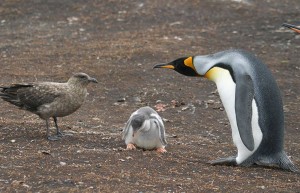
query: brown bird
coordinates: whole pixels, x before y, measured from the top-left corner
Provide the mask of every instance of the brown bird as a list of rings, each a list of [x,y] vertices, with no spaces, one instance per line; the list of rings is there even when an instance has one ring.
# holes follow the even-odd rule
[[[57,121],[57,117],[63,117],[71,114],[81,107],[87,95],[87,85],[91,82],[98,83],[97,80],[84,73],[75,73],[66,83],[48,82],[38,82],[30,83],[14,84],[10,86],[0,86],[0,97],[4,100],[20,108],[31,112],[37,115],[46,121],[47,133],[47,140],[57,140],[63,136],[58,127]],[[49,120],[52,116],[55,124],[56,130],[56,136],[49,136]]]
[[[300,34],[300,28],[296,26],[291,24],[283,23],[282,26],[286,27],[294,31],[295,31],[295,32]]]

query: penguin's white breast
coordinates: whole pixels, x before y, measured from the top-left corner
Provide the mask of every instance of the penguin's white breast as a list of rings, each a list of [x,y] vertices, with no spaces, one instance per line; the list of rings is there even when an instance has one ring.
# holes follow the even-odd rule
[[[162,145],[159,136],[159,131],[155,124],[152,121],[151,123],[151,119],[147,119],[149,120],[145,120],[145,121],[141,128],[143,129],[139,130],[133,139],[133,142],[139,147],[147,149],[152,149],[160,147],[162,147]]]
[[[243,143],[241,139],[237,125],[235,107],[235,99],[236,85],[233,80],[228,70],[220,68],[214,71],[213,80],[216,83],[220,97],[228,117],[231,127],[232,131],[232,135],[233,141],[236,146],[238,150],[238,154],[236,160],[237,164],[241,163],[255,152],[261,142],[262,138],[262,133],[258,123],[258,112],[256,103],[253,98],[252,105],[252,130],[254,141],[254,151],[249,151]]]

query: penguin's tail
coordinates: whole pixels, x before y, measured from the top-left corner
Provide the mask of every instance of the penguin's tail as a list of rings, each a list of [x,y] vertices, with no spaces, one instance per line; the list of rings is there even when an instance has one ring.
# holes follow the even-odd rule
[[[278,167],[284,170],[293,172],[298,173],[300,173],[299,169],[295,166],[284,151],[280,152],[275,154],[276,155],[270,156],[271,155],[265,156],[260,156],[255,159],[254,158],[254,163],[258,165],[270,167]]]
[[[280,155],[279,160],[279,164],[278,162],[279,167],[285,170],[293,172],[300,173],[299,169],[294,165],[285,152],[282,152]]]

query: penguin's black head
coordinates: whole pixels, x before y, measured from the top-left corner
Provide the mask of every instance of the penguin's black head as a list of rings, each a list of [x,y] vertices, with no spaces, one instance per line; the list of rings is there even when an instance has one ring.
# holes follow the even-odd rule
[[[143,114],[137,114],[133,116],[132,119],[131,124],[134,132],[135,132],[140,129],[141,129],[142,126],[146,118]]]
[[[158,64],[153,67],[154,68],[167,68],[172,69],[176,71],[181,74],[188,76],[200,76],[197,72],[194,66],[193,61],[193,57],[184,57],[177,59],[169,63]]]

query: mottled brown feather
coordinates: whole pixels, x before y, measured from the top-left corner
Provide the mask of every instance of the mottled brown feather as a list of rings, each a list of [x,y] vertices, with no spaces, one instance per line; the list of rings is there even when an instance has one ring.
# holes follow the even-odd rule
[[[32,87],[23,87],[17,90],[17,94],[19,99],[27,110],[37,110],[38,107],[44,104],[50,103],[54,101],[57,97],[59,97],[63,95],[63,90],[61,89],[57,89],[52,83],[51,86],[46,83],[36,83],[32,84]],[[57,92],[60,90],[62,92]]]
[[[32,83],[14,84],[10,86],[5,87],[1,87],[0,93],[0,97],[4,100],[19,107],[19,108],[30,111],[40,116],[41,118],[46,119],[50,117],[60,117],[68,115],[72,113],[78,109],[83,103],[87,94],[86,88],[89,82],[97,82],[97,80],[88,76],[87,74],[81,73],[77,73],[72,76],[68,81],[64,83],[50,82],[38,82]]]
[[[62,136],[57,124],[57,117],[63,117],[69,115],[77,110],[83,103],[87,95],[87,85],[91,82],[97,83],[97,79],[90,77],[84,73],[78,73],[71,76],[66,83],[46,82],[42,82],[19,84],[14,84],[10,86],[4,87],[0,87],[0,97],[4,100],[12,104],[17,106],[22,109],[29,111],[38,115],[42,119],[46,120],[47,134],[47,138],[50,140],[56,140]],[[53,118],[57,132],[56,131],[56,136],[49,136],[49,126],[48,122],[51,117]]]

